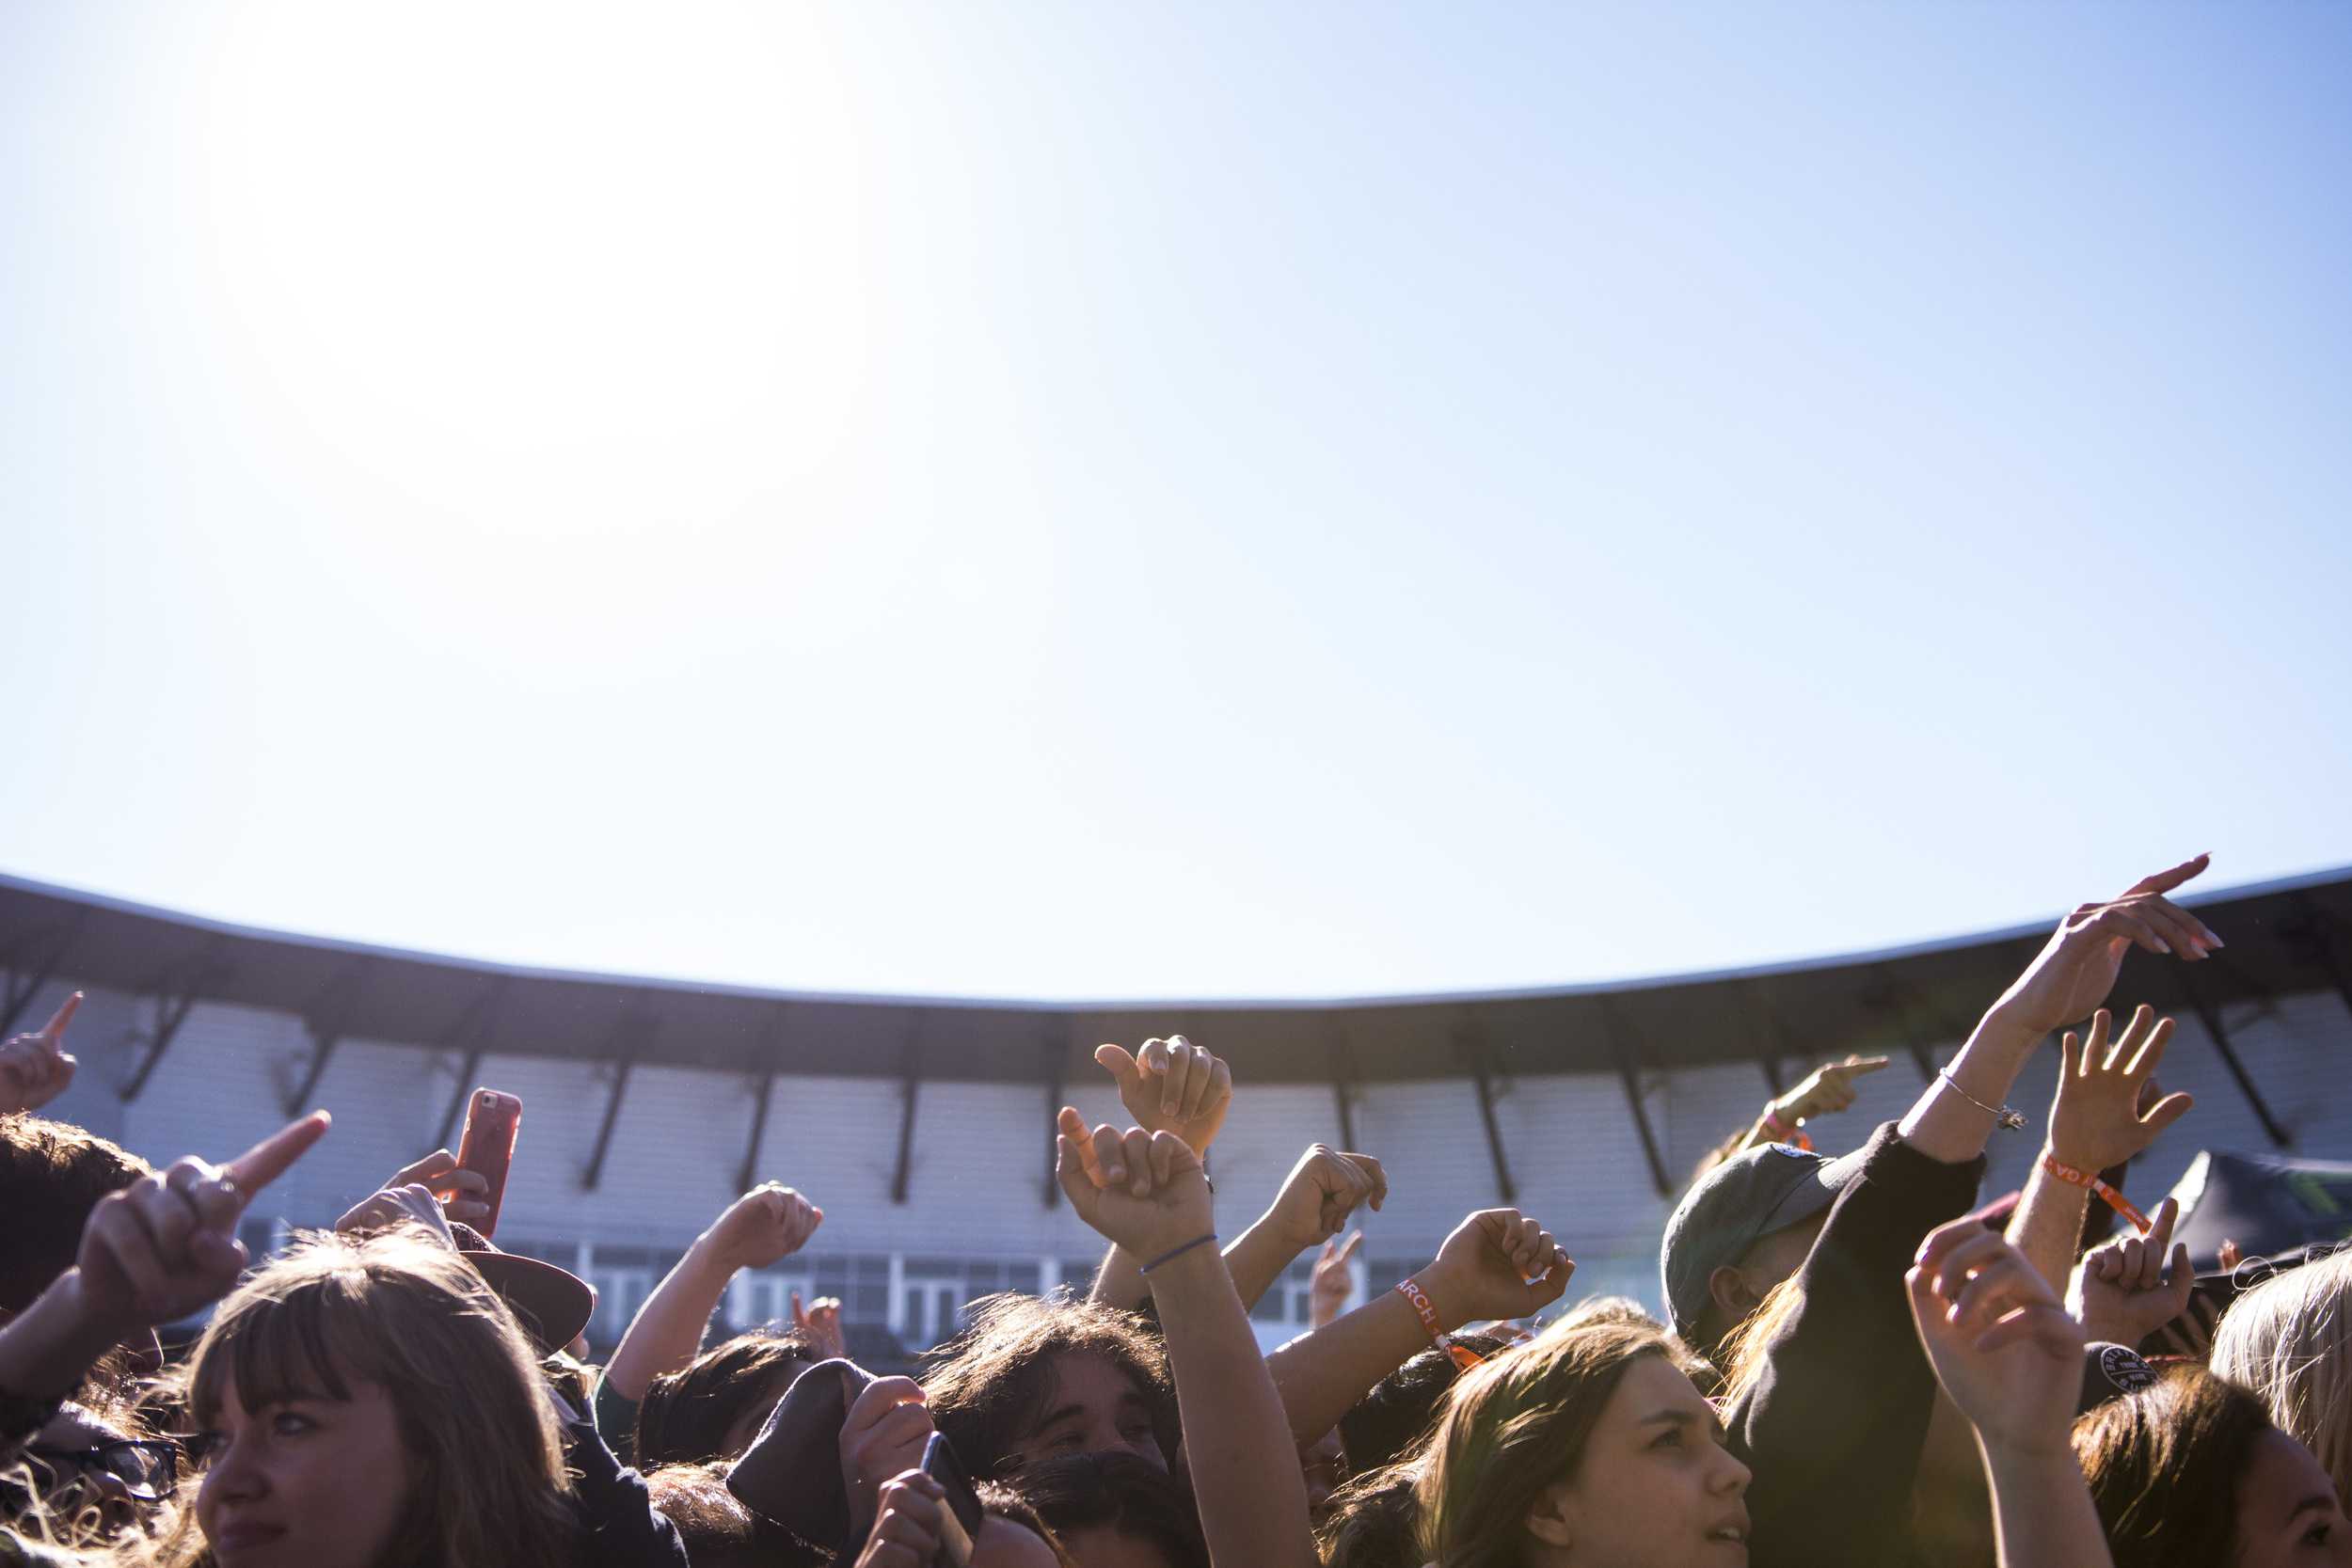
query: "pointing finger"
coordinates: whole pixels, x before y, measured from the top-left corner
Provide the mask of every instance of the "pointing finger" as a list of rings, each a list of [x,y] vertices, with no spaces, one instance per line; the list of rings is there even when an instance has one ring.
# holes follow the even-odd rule
[[[331,1123],[330,1114],[324,1110],[315,1111],[269,1136],[223,1167],[225,1175],[247,1199],[277,1180],[320,1140]]]
[[[2126,891],[2125,896],[2142,894],[2167,894],[2197,877],[2208,867],[2211,854],[2207,851],[2168,869],[2145,877]]]
[[[76,990],[66,998],[40,1032],[40,1036],[54,1050],[61,1039],[67,1027],[84,999],[84,993]]]

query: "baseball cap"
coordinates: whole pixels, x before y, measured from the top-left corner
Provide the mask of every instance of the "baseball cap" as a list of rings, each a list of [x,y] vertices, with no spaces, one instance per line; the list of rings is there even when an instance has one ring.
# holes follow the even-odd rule
[[[1661,1247],[1661,1275],[1664,1299],[1677,1334],[1696,1347],[1699,1323],[1710,1300],[1709,1280],[1717,1268],[1736,1262],[1761,1238],[1821,1213],[1862,1171],[1864,1148],[1835,1159],[1778,1143],[1749,1148],[1722,1162],[1692,1187],[1668,1222]]]
[[[543,1355],[564,1349],[586,1328],[595,1312],[596,1295],[586,1280],[558,1266],[532,1257],[501,1251],[469,1226],[453,1222],[449,1226],[460,1252],[515,1314],[524,1331]]]

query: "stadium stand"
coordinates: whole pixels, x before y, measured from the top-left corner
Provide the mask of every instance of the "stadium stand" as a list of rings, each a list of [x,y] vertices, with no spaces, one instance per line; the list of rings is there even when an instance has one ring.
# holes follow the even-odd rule
[[[1117,1099],[1089,1054],[1095,1043],[1183,1032],[1233,1063],[1237,1113],[1215,1157],[1221,1227],[1236,1231],[1263,1205],[1304,1146],[1317,1140],[1378,1155],[1392,1182],[1386,1211],[1368,1215],[1359,1281],[1394,1279],[1426,1256],[1467,1210],[1504,1201],[1544,1215],[1580,1263],[1578,1290],[1657,1298],[1656,1241],[1677,1189],[1703,1152],[1815,1062],[1855,1050],[1895,1054],[1828,1139],[1841,1148],[1900,1109],[2047,934],[2047,923],[1906,948],[1740,971],[1517,992],[1282,1003],[1021,1004],[775,992],[514,967],[249,929],[17,879],[0,878],[0,1035],[79,988],[89,993],[72,1037],[82,1073],[50,1111],[151,1158],[234,1152],[310,1104],[363,1111],[275,1190],[248,1240],[328,1222],[398,1166],[453,1139],[466,1091],[481,1083],[520,1094],[525,1122],[499,1241],[564,1263],[600,1288],[593,1341],[605,1349],[698,1229],[756,1180],[786,1180],[828,1206],[826,1227],[782,1269],[738,1278],[722,1314],[737,1326],[783,1315],[790,1292],[839,1295],[853,1329],[920,1349],[950,1333],[972,1297],[1085,1279],[1101,1251],[1050,1180],[1050,1116],[1064,1101],[1110,1120]],[[2129,958],[2118,995],[2175,1011],[2182,1022],[2163,1080],[2196,1094],[2201,1109],[2145,1158],[2134,1190],[2159,1194],[2202,1148],[2352,1156],[2352,1106],[2330,1095],[2352,1044],[2352,867],[2184,901],[2230,932],[2228,951],[2196,967]],[[1306,1263],[1255,1314],[1269,1345],[1305,1327]],[[1988,1194],[2018,1185],[2037,1143],[1996,1140]],[[2040,1124],[2056,1069],[2049,1058],[2029,1069],[2016,1101]]]

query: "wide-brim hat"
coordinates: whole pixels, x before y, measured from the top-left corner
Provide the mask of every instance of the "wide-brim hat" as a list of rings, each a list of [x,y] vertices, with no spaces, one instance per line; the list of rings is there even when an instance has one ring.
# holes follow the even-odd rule
[[[503,1252],[469,1226],[453,1222],[450,1227],[461,1253],[510,1308],[543,1356],[569,1346],[585,1329],[596,1312],[596,1292],[586,1281],[557,1265],[523,1255]]]

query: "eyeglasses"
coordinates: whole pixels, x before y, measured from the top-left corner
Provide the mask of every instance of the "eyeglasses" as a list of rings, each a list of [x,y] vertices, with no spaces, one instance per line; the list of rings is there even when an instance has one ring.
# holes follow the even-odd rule
[[[148,1439],[119,1439],[78,1449],[35,1445],[21,1450],[25,1457],[44,1461],[54,1472],[69,1468],[85,1473],[98,1472],[119,1480],[132,1497],[150,1502],[168,1494],[177,1483],[180,1449],[170,1441]],[[69,1478],[59,1473],[59,1482]]]

